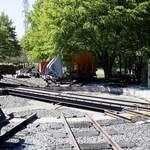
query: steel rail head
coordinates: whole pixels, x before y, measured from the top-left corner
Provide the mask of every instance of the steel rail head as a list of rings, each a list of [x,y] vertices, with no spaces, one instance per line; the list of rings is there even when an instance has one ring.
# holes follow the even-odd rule
[[[23,128],[27,126],[27,124],[28,124],[32,121],[36,120],[37,119],[37,115],[35,114],[32,115],[17,125],[1,136],[0,137],[0,144],[1,144],[8,140],[12,137],[18,132],[22,130]]]
[[[69,124],[63,114],[61,114],[61,118],[64,124],[66,131],[67,132],[72,145],[74,146],[72,147],[76,150],[81,150],[81,149],[72,131],[69,125]]]
[[[73,95],[69,94],[70,95],[62,93],[58,92],[55,92],[40,90],[28,88],[19,88],[21,87],[14,89],[8,89],[8,94],[10,93],[11,95],[11,91],[17,91],[15,92],[21,91],[19,92],[23,91],[21,92],[27,92],[31,93],[30,92],[34,93],[39,94],[51,95],[52,97],[52,95],[60,98],[69,98],[67,99],[71,98],[71,99],[83,101],[84,99],[87,102],[92,102],[102,104],[107,105],[111,104],[111,106],[122,107],[136,108],[141,109],[150,110],[150,108],[146,106],[147,107],[143,106],[137,106],[129,104],[125,104],[124,102],[122,103],[115,103],[117,102],[113,103],[115,102],[102,101],[90,99],[85,98],[88,97],[84,95],[80,96],[82,95],[72,94],[76,96],[71,96]],[[106,97],[105,100],[109,100],[110,98],[107,99]]]
[[[67,92],[69,93],[65,93],[67,94],[79,96],[88,97],[99,99],[112,100],[113,101],[124,102],[133,103],[138,104],[136,103],[144,105],[149,105],[150,103],[150,101],[146,101],[149,103],[140,102],[134,101],[124,100],[112,98],[105,97],[95,96],[90,95],[80,94],[73,93]]]
[[[123,150],[112,138],[100,125],[97,121],[93,120],[92,116],[91,118],[89,114],[86,114],[86,117],[89,122],[91,122],[98,131],[103,134],[104,138],[109,142],[110,142],[114,150]]]
[[[105,112],[102,110],[107,109],[117,111],[122,111],[123,108],[122,107],[114,106],[107,105],[103,104],[92,103],[79,100],[76,100],[63,97],[59,97],[54,95],[47,95],[35,93],[30,93],[26,91],[14,90],[8,90],[8,92],[10,95],[22,97],[28,98],[32,98],[32,99],[41,101],[50,102],[54,102],[61,103],[63,105],[68,105],[74,107],[78,107],[79,109],[79,107],[83,109],[83,108],[85,109],[101,112]]]
[[[120,115],[107,110],[104,111],[105,114],[116,118],[120,118],[131,122],[134,123],[134,121],[133,120],[128,118],[124,116],[122,116]]]
[[[126,108],[124,109],[123,110],[123,111],[135,114],[140,115],[138,116],[143,116],[150,117],[150,115],[148,114],[143,113],[135,111],[136,110],[131,110]]]

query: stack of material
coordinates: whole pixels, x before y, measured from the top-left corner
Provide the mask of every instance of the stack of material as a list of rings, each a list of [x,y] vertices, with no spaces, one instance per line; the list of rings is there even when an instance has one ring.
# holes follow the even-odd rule
[[[35,77],[39,77],[39,74],[38,67],[35,67],[29,66],[24,68],[23,68],[17,71],[16,73],[16,77],[19,78],[29,78],[33,76]]]
[[[0,75],[11,74],[12,74],[12,75],[16,73],[16,67],[13,65],[4,64],[0,64]]]

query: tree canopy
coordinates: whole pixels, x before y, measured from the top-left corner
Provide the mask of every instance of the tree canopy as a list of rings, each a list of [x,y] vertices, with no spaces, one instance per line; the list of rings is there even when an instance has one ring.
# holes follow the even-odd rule
[[[19,55],[20,51],[20,47],[17,40],[15,32],[15,27],[13,27],[12,22],[8,17],[9,16],[5,15],[2,11],[2,13],[0,13],[0,60],[1,62],[6,61],[8,62],[11,57],[14,57]]]
[[[130,62],[129,59],[133,61],[130,57],[141,56],[149,56],[150,52],[150,18],[149,20],[150,12],[150,2],[146,0],[90,0],[38,0],[37,1],[34,6],[34,10],[29,13],[29,19],[30,27],[26,34],[22,40],[22,45],[28,52],[33,59],[40,60],[44,60],[48,59],[57,54],[64,55],[69,54],[73,52],[85,50],[88,51],[92,51],[99,57],[100,63],[103,68],[105,72],[106,77],[111,75],[112,71],[113,64],[117,63],[119,58],[121,63],[121,58],[124,57],[127,59],[126,62]]]

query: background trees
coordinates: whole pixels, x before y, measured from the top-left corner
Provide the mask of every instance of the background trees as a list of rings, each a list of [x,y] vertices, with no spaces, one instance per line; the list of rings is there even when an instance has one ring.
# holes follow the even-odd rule
[[[0,13],[0,62],[7,61],[7,62],[11,61],[9,59],[12,57],[18,56],[20,52],[20,47],[17,40],[15,32],[15,29],[12,24],[11,20],[9,20],[8,16],[3,13]]]
[[[45,60],[50,58],[58,54],[65,56],[73,52],[80,51],[93,51],[97,56],[99,64],[104,70],[106,79],[107,78],[111,77],[114,66],[118,69],[120,66],[120,75],[123,67],[125,72],[130,71],[132,67],[132,64],[142,62],[141,60],[146,59],[150,54],[150,22],[149,18],[150,14],[150,2],[145,0],[112,0],[114,1],[106,0],[47,0],[38,0],[34,6],[34,10],[30,12],[29,17],[30,27],[28,31],[24,37],[22,41],[22,46],[27,50],[29,54],[33,59],[40,60]]]

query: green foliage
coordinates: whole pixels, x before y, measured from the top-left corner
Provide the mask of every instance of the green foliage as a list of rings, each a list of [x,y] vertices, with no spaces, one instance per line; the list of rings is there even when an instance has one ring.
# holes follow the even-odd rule
[[[149,57],[150,53],[150,22],[149,18],[150,14],[150,2],[145,0],[87,0],[37,0],[34,6],[34,10],[29,13],[29,17],[30,27],[26,34],[22,40],[22,44],[23,48],[27,50],[28,54],[35,60],[48,60],[54,56],[57,55],[65,56],[73,52],[85,50],[88,51],[92,51],[98,55],[100,62],[104,69],[106,77],[111,75],[113,65],[118,63],[120,57],[126,57],[129,63],[129,58],[133,64],[135,62],[133,58],[139,56],[145,57]],[[121,63],[124,61],[120,61]]]
[[[20,45],[19,47],[18,42],[16,38],[15,29],[12,25],[11,19],[10,21],[8,17],[8,16],[3,13],[0,13],[0,61],[3,62],[1,61],[6,61],[8,62],[11,57],[14,57],[19,55],[20,51]]]

